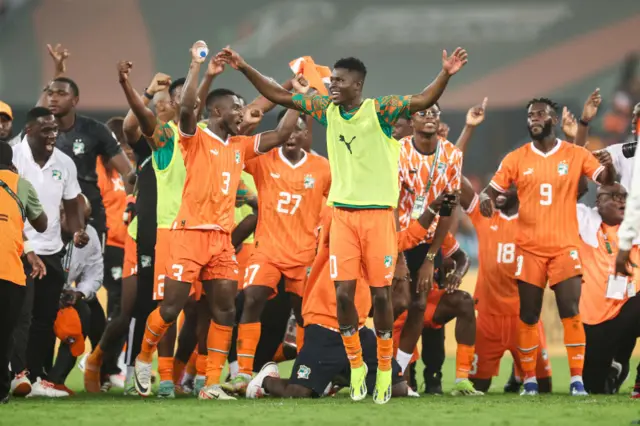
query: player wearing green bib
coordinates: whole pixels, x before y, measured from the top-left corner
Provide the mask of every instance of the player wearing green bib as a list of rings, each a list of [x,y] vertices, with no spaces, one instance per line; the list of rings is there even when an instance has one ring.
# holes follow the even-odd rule
[[[400,146],[391,136],[394,124],[400,118],[409,118],[412,113],[426,109],[435,103],[442,94],[451,76],[460,70],[467,62],[467,52],[458,47],[450,57],[443,51],[442,70],[436,79],[420,93],[412,96],[389,96],[363,100],[362,93],[366,72],[364,64],[356,58],[341,59],[335,63],[330,79],[329,96],[291,94],[247,64],[238,54],[228,47],[216,56],[243,73],[263,96],[274,103],[309,114],[327,127],[327,146],[333,183],[327,201],[334,207],[330,237],[330,272],[336,286],[338,322],[351,368],[351,396],[353,400],[362,400],[367,394],[365,379],[368,372],[363,360],[357,325],[358,317],[354,302],[356,279],[363,277],[368,281],[371,291],[378,348],[378,368],[373,398],[376,403],[384,404],[391,398],[391,376],[393,315],[390,297],[396,259],[398,255],[394,212],[399,196],[398,173]]]

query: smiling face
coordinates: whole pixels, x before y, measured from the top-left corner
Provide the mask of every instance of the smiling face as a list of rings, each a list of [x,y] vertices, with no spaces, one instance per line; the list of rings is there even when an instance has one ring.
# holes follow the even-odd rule
[[[53,152],[58,134],[58,126],[53,115],[47,115],[49,116],[38,117],[35,121],[27,126],[27,134],[32,140],[36,142],[36,146],[47,152]]]
[[[542,140],[551,135],[553,129],[557,123],[557,117],[552,107],[545,103],[540,102],[529,105],[527,123],[530,135],[533,140]]]
[[[415,132],[421,133],[429,137],[435,135],[438,131],[440,124],[440,118],[441,112],[438,106],[434,104],[427,110],[416,112],[412,117],[412,125]]]
[[[230,135],[234,136],[238,134],[238,129],[243,120],[243,110],[242,103],[236,95],[228,95],[227,96],[223,96],[216,100],[213,106],[213,111],[212,118],[221,120],[224,128]]]
[[[332,102],[337,105],[342,105],[351,103],[360,96],[362,90],[363,82],[362,76],[359,72],[342,68],[335,68],[332,72],[330,79],[329,91],[329,95]]]

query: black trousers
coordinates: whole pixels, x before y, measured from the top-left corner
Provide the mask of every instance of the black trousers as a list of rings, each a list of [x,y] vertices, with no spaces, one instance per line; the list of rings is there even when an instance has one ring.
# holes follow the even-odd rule
[[[20,286],[14,283],[0,279],[0,376],[0,399],[2,399],[9,393],[11,377],[8,367],[11,342],[14,328],[19,316],[26,290],[26,286]]]
[[[34,280],[30,276],[32,268],[23,256],[23,265],[26,278],[26,284],[24,293],[17,317],[9,347],[8,354],[13,375],[16,375],[27,369],[27,349],[33,304],[34,286]]]
[[[105,248],[104,259],[104,273],[103,284],[107,292],[108,297],[107,310],[107,317],[110,319],[116,317],[120,311],[122,288],[122,270],[124,258],[124,249],[117,247],[107,245]]]
[[[585,361],[583,373],[583,378],[586,390],[590,393],[609,393],[605,385],[611,362],[623,348],[632,347],[632,344],[640,334],[640,297],[636,296],[631,298],[625,303],[616,317],[612,319],[596,325],[584,325],[586,337],[586,344]]]
[[[39,256],[45,265],[48,273],[41,279],[34,279],[33,294],[33,300],[31,304],[31,323],[29,328],[26,352],[26,366],[30,373],[30,377],[33,382],[39,377],[46,378],[46,364],[51,358],[55,345],[55,338],[53,327],[59,307],[60,296],[63,290],[65,278],[62,266],[63,251],[55,254]]]
[[[51,370],[48,375],[48,379],[55,384],[64,384],[66,380],[76,363],[76,357],[72,355],[69,346],[61,341],[55,361]],[[86,301],[81,300],[76,303],[74,307],[78,313],[82,326],[82,331],[85,338],[87,337],[90,329],[91,319],[91,309]]]
[[[437,329],[424,328],[422,332],[422,359],[425,365],[423,372],[425,381],[434,377],[439,378],[442,376],[441,370],[445,359],[445,334],[444,327]],[[418,272],[424,261],[430,246],[429,244],[420,244],[414,248],[404,252],[412,282],[417,282],[417,278]],[[441,286],[443,275],[442,268],[443,260],[440,250],[434,260],[434,285]]]

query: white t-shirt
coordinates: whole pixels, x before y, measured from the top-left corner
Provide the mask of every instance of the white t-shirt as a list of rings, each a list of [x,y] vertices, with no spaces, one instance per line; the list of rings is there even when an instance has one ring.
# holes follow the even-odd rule
[[[74,200],[81,192],[77,177],[77,171],[73,160],[56,147],[44,167],[40,167],[35,161],[30,147],[25,137],[22,142],[13,147],[13,162],[20,176],[30,182],[35,189],[48,219],[48,225],[46,231],[39,234],[29,223],[25,223],[24,231],[37,255],[50,255],[59,252],[63,247],[63,242],[61,237],[60,216],[60,208],[63,200]]]
[[[611,155],[613,164],[616,171],[620,176],[620,183],[624,186],[627,191],[631,191],[631,184],[633,176],[634,157],[626,158],[622,153],[623,142],[618,144],[610,145],[606,149]]]

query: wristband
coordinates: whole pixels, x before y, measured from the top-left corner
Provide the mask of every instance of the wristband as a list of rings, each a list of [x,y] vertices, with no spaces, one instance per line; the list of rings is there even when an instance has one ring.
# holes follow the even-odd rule
[[[578,120],[579,124],[580,124],[586,127],[590,126],[589,125],[589,122],[584,120],[581,118]]]
[[[437,214],[431,207],[432,206],[428,206],[427,210],[434,216],[438,215]]]
[[[153,100],[153,95],[152,95],[147,92],[147,88],[145,88],[144,91],[144,95],[147,99],[152,100]]]
[[[23,248],[23,252],[25,255],[34,251],[33,247],[31,245],[30,241],[26,240],[28,241],[24,241]]]
[[[431,262],[434,262],[436,255],[436,253],[428,252],[425,258],[427,260]]]

